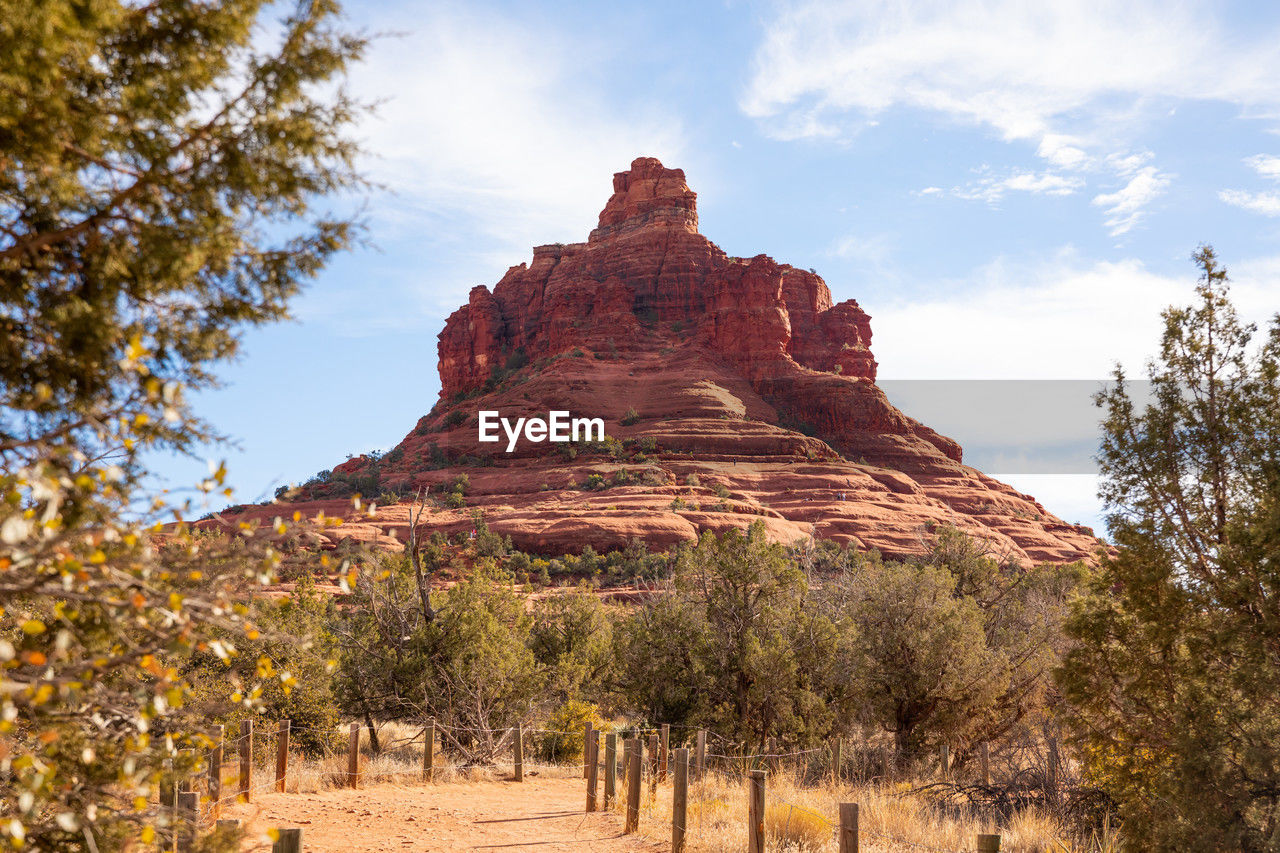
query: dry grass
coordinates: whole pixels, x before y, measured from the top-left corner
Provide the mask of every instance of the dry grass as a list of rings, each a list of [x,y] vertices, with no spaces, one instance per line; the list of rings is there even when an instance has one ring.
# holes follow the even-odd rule
[[[945,811],[921,796],[911,794],[912,784],[836,786],[829,782],[818,787],[804,786],[785,770],[768,776],[765,815],[766,849],[796,853],[836,853],[839,802],[851,802],[859,804],[861,850],[875,853],[904,851],[973,851],[978,833],[1000,833],[1004,853],[1115,853],[1121,848],[1114,832],[1092,839],[1072,839],[1052,817],[1035,810],[1022,811],[1001,824],[974,816]],[[708,773],[704,782],[690,784],[687,818],[687,847],[693,853],[737,853],[747,845],[747,779],[736,773]],[[641,832],[659,842],[671,839],[671,789],[669,782],[658,787],[656,796],[651,796],[647,784],[641,798]]]

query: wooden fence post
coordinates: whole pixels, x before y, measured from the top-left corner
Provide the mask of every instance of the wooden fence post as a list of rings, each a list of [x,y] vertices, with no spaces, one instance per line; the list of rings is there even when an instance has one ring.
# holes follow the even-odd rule
[[[587,744],[590,739],[594,724],[590,721],[586,721],[584,728],[584,741],[583,750],[584,754],[583,763],[583,779],[587,778],[588,774],[588,767]]]
[[[250,802],[252,793],[253,729],[253,719],[246,719],[241,722],[239,744],[239,796],[245,802]]]
[[[984,741],[980,746],[980,766],[982,781],[982,785],[990,787],[989,745],[988,742]]]
[[[674,753],[673,797],[672,812],[672,853],[684,853],[688,795],[689,750],[685,748],[678,748]]]
[[[350,726],[347,775],[348,787],[354,789],[358,787],[359,767],[360,725],[354,721]]]
[[[839,834],[839,853],[858,853],[859,847],[859,808],[857,804],[851,803],[840,803],[839,808],[840,827]]]
[[[837,737],[832,741],[831,750],[831,771],[833,784],[838,784],[841,776],[842,748],[842,738]]]
[[[286,783],[291,721],[286,719],[278,723],[276,761],[276,790],[281,793],[286,792]]]
[[[169,826],[168,843],[162,848],[166,853],[170,853],[176,845],[176,833],[178,809],[178,802],[177,797],[179,788],[174,769],[174,759],[166,759],[163,766],[170,779],[166,786],[169,789],[161,794],[161,802],[166,795],[171,797],[168,809],[168,822]]]
[[[175,828],[175,849],[180,853],[185,853],[191,849],[195,840],[199,809],[199,794],[195,792],[180,792],[177,798],[179,821]]]
[[[668,775],[669,757],[669,748],[670,724],[662,724],[660,728],[660,746],[659,767],[658,777],[660,781],[665,781]]]
[[[621,785],[623,795],[625,796],[629,783],[630,758],[632,749],[632,738],[623,738],[622,770]]]
[[[586,812],[595,812],[598,804],[597,797],[599,762],[599,731],[593,729],[586,744],[588,771],[586,791]]]
[[[762,770],[751,770],[749,774],[749,790],[748,853],[765,853],[764,841],[765,789],[766,772]]]
[[[433,782],[434,747],[435,741],[435,721],[433,717],[427,723],[424,729],[423,777],[423,781],[428,782]]]
[[[655,732],[650,734],[648,746],[649,752],[649,771],[650,775],[649,779],[650,795],[651,798],[656,795],[656,789],[658,781],[659,757],[659,735]]]
[[[208,778],[207,787],[211,810],[211,817],[216,819],[220,812],[221,786],[221,772],[223,757],[223,725],[212,726],[213,746],[209,749],[207,757],[208,769],[207,767]]]
[[[977,834],[977,849],[978,853],[999,853],[1001,844],[1001,836],[998,834]]]
[[[301,828],[277,828],[277,838],[272,847],[272,853],[302,853]]]
[[[940,765],[941,775],[943,780],[948,780],[950,775],[950,752],[949,745],[943,744],[940,749]]]
[[[641,742],[639,738],[634,738],[630,740],[629,762],[627,770],[627,798],[626,815],[624,825],[624,834],[634,833],[638,831],[641,781]]]
[[[604,810],[609,811],[614,806],[616,799],[617,751],[617,732],[609,732],[606,736],[605,743]]]
[[[523,759],[524,755],[523,738],[523,730],[522,723],[517,723],[515,734],[514,751],[514,782],[523,782]]]
[[[695,767],[695,777],[700,783],[703,778],[705,766],[706,742],[706,730],[700,729],[697,733],[696,740]]]

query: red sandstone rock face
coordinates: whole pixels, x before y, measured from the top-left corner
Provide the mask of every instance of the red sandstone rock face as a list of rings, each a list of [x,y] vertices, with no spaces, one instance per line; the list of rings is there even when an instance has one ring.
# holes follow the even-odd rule
[[[614,191],[587,242],[534,247],[532,263],[512,267],[492,290],[477,286],[438,336],[442,399],[395,450],[378,462],[361,456],[342,464],[335,473],[406,493],[468,474],[468,508],[436,512],[430,524],[451,532],[470,528],[472,508],[481,508],[492,529],[510,535],[518,547],[550,553],[622,546],[637,535],[657,547],[761,519],[779,541],[825,536],[897,556],[921,552],[931,526],[947,522],[989,541],[992,548],[1032,562],[1090,558],[1099,544],[1086,529],[1064,523],[1027,496],[962,464],[961,447],[894,408],[877,386],[869,317],[853,300],[834,305],[823,278],[762,256],[732,259],[697,231],[696,197],[680,171],[642,157],[614,178]],[[574,449],[522,440],[513,453],[477,439],[476,413],[492,408],[511,418],[566,408],[577,416],[602,417],[621,446]],[[408,508],[394,505],[342,526],[342,535],[394,545],[403,540]],[[578,488],[593,473],[621,484],[597,492]],[[270,515],[279,508],[264,507],[251,512]],[[639,421],[621,423],[632,410]]]

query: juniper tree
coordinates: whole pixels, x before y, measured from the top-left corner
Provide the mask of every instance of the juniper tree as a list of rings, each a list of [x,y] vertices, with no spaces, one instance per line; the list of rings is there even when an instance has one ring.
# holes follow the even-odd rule
[[[269,32],[262,1],[0,0],[0,583],[0,836],[14,848],[115,850],[154,838],[158,816],[152,807],[164,760],[193,769],[175,748],[199,745],[201,721],[181,717],[191,686],[181,673],[183,661],[200,650],[228,659],[237,653],[233,636],[258,636],[246,599],[253,586],[271,577],[291,536],[282,520],[271,530],[239,530],[237,541],[199,536],[181,524],[162,533],[150,526],[165,504],[140,488],[143,454],[159,448],[187,450],[213,433],[187,406],[185,392],[214,383],[213,366],[235,354],[240,329],[282,318],[297,287],[354,238],[350,219],[313,214],[319,197],[360,186],[348,130],[361,109],[340,87],[343,71],[363,51],[364,39],[345,32],[330,0],[300,2]],[[252,674],[288,689],[294,678],[263,657]],[[225,472],[219,468],[201,486],[206,492],[223,488]],[[248,682],[233,699],[252,704],[260,686]]]
[[[1096,399],[1105,412],[1101,446],[1102,488],[1116,552],[1105,559],[1069,628],[1076,644],[1058,676],[1075,709],[1089,773],[1118,799],[1128,834],[1153,850],[1273,850],[1280,846],[1280,589],[1280,318],[1274,318],[1260,345],[1254,346],[1255,327],[1240,322],[1229,299],[1227,275],[1211,247],[1202,246],[1193,257],[1201,273],[1194,306],[1166,309],[1159,357],[1147,366],[1153,399],[1142,408],[1133,400],[1123,370],[1115,370],[1115,384]]]

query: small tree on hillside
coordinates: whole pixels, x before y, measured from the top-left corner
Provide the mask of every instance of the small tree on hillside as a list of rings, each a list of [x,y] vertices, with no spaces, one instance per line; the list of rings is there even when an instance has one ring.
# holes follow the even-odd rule
[[[1150,850],[1275,850],[1280,841],[1280,592],[1280,317],[1275,318],[1260,348],[1251,347],[1254,327],[1240,323],[1228,298],[1227,275],[1209,246],[1193,255],[1201,271],[1196,306],[1166,309],[1159,358],[1148,366],[1153,399],[1143,410],[1136,407],[1118,367],[1115,385],[1096,399],[1106,412],[1100,456],[1109,527],[1118,551],[1104,561],[1069,628],[1076,643],[1059,675],[1063,690],[1074,705],[1090,773],[1120,802],[1127,833]]]

